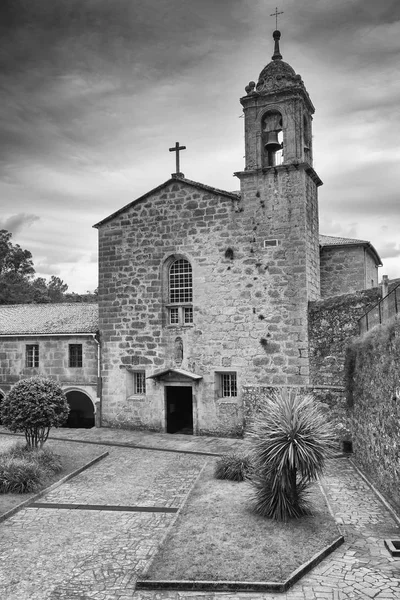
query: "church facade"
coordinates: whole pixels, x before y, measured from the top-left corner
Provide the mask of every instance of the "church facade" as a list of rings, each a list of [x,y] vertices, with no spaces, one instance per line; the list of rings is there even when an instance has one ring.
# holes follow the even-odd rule
[[[332,330],[343,322],[346,335],[354,335],[357,319],[377,297],[379,255],[368,241],[320,235],[318,217],[318,188],[322,183],[313,167],[312,122],[314,108],[301,77],[281,57],[279,45],[280,33],[275,31],[273,60],[262,70],[257,83],[249,82],[240,101],[244,111],[245,139],[245,168],[235,173],[240,184],[240,192],[223,191],[186,178],[178,169],[168,180],[96,224],[99,235],[99,305],[24,305],[0,307],[0,400],[20,378],[39,374],[59,380],[71,405],[70,426],[106,426],[146,429],[158,431],[232,436],[242,434],[247,402],[252,390],[278,386],[311,387],[341,397],[344,338]],[[315,304],[328,297],[328,306],[343,307],[335,312],[332,328],[324,315],[318,320]],[[357,299],[351,309],[338,296],[373,288],[367,299]],[[319,330],[328,338],[326,345],[318,340]]]
[[[272,61],[262,70],[258,82],[250,82],[241,101],[244,112],[245,134],[245,169],[235,173],[240,182],[240,193],[223,191],[187,179],[178,171],[169,180],[98,223],[99,239],[99,323],[102,353],[102,423],[106,425],[198,434],[234,435],[241,431],[243,421],[242,396],[244,389],[253,386],[307,386],[310,382],[308,326],[308,303],[321,297],[320,241],[318,219],[318,188],[322,183],[313,167],[312,122],[314,108],[301,77],[282,58],[279,47],[280,32],[274,31],[275,48]],[[343,277],[343,273],[328,266],[322,271],[328,296]],[[370,276],[361,289],[377,283],[378,254],[372,252],[376,281]],[[333,265],[335,255],[342,247],[331,248]]]

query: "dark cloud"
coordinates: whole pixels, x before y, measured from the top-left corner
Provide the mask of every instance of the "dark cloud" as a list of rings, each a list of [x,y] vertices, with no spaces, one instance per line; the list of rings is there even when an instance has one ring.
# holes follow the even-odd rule
[[[240,98],[249,79],[255,79],[272,54],[273,7],[259,0],[2,0],[0,7],[0,84],[2,99],[0,110],[0,193],[7,212],[30,213],[32,205],[42,221],[35,228],[22,230],[21,240],[48,273],[75,278],[83,290],[96,285],[83,280],[96,277],[92,224],[168,178],[174,166],[168,149],[177,139],[188,147],[181,160],[187,177],[227,189],[235,187],[231,174],[242,167],[243,146]],[[398,222],[398,128],[400,117],[400,2],[389,0],[283,0],[281,21],[283,57],[302,75],[316,107],[314,126],[315,168],[325,182],[320,194],[321,222],[330,225],[323,233],[371,239],[378,249],[379,236],[394,244]],[[374,234],[373,226],[385,214],[389,222],[387,233]],[[67,260],[71,246],[78,252]]]
[[[0,229],[4,229],[14,234],[18,233],[23,229],[30,226],[41,218],[38,216],[33,214],[19,213],[20,214],[13,215],[4,219],[0,219]]]

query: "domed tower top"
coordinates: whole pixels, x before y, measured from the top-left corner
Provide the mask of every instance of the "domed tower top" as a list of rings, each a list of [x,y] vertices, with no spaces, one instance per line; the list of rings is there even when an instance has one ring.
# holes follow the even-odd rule
[[[253,80],[245,87],[246,95],[240,101],[244,109],[245,122],[246,170],[258,169],[287,164],[296,164],[306,162],[312,167],[312,135],[311,126],[312,116],[315,110],[301,76],[287,63],[283,61],[279,45],[281,34],[277,29],[273,32],[274,50],[271,61],[261,70],[257,84]]]
[[[308,94],[301,76],[295,72],[293,68],[286,62],[282,60],[279,43],[281,36],[281,32],[277,30],[273,31],[274,47],[274,52],[272,57],[272,61],[267,64],[260,73],[257,84],[251,81],[245,89],[248,95],[256,93],[263,94],[274,93],[289,88],[301,90],[310,104],[311,112],[314,112],[312,103]]]

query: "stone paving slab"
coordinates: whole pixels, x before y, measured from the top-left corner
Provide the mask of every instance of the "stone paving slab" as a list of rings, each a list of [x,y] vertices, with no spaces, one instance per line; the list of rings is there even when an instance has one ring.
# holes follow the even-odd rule
[[[179,600],[196,598],[200,600],[347,600],[359,599],[400,600],[400,559],[393,559],[384,547],[384,538],[400,537],[399,525],[347,459],[335,459],[329,464],[323,485],[339,524],[345,529],[346,543],[284,594],[169,592],[134,591],[137,576],[147,565],[175,516],[171,514],[26,508],[0,525],[0,581],[1,599],[10,600],[129,600]],[[167,453],[172,462],[165,461],[165,453],[110,447],[110,459],[103,471],[98,464],[91,477],[78,479],[75,486],[62,486],[58,491],[63,502],[79,499],[79,503],[93,503],[95,497],[105,504],[142,504],[144,499],[152,505],[179,506],[195,477],[195,472],[207,459],[187,455],[175,466],[178,474],[174,480],[173,471],[179,454]],[[187,444],[171,435],[168,447],[223,449],[226,441],[192,437]],[[142,438],[161,450],[166,434],[144,434]],[[107,430],[107,441],[121,440],[121,431]],[[229,440],[236,449],[244,445],[238,440]],[[102,430],[80,430],[85,432],[80,441],[89,433]],[[126,432],[126,439],[134,440],[131,432]],[[79,430],[70,430],[72,440]],[[42,501],[50,500],[50,493]]]
[[[166,529],[171,523],[174,515],[163,513],[145,513],[65,510],[28,508],[1,524],[0,553],[1,557],[0,586],[2,600],[37,600],[81,598],[93,598],[97,599],[132,597],[137,577],[156,550]]]
[[[242,439],[222,438],[178,434],[156,433],[141,431],[132,431],[120,429],[103,428],[79,429],[73,429],[63,428],[57,429],[53,428],[50,433],[50,438],[65,438],[100,443],[102,442],[130,444],[156,448],[194,452],[206,452],[220,454],[227,453],[247,446],[247,442]],[[7,431],[0,427],[0,431]]]
[[[100,463],[87,470],[47,495],[42,501],[54,503],[94,504],[136,506],[179,507],[185,497],[197,478],[206,460],[214,460],[191,455],[154,452],[147,450],[116,448],[108,448],[109,456]]]

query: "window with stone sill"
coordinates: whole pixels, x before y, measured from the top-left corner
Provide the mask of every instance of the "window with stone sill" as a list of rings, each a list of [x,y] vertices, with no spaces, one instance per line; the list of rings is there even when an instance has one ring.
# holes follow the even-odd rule
[[[38,344],[35,344],[31,345],[26,345],[26,359],[25,363],[26,367],[31,368],[35,368],[39,367],[39,346]]]
[[[167,305],[168,319],[168,324],[180,326],[189,325],[193,325],[193,287],[192,268],[190,263],[186,259],[180,258],[170,264],[168,275],[168,301]]]
[[[215,374],[216,378],[216,393],[217,397],[222,398],[237,397],[237,372],[218,372]]]
[[[143,370],[136,370],[134,371],[128,370],[126,374],[126,389],[127,397],[138,396],[146,396],[146,372]]]

